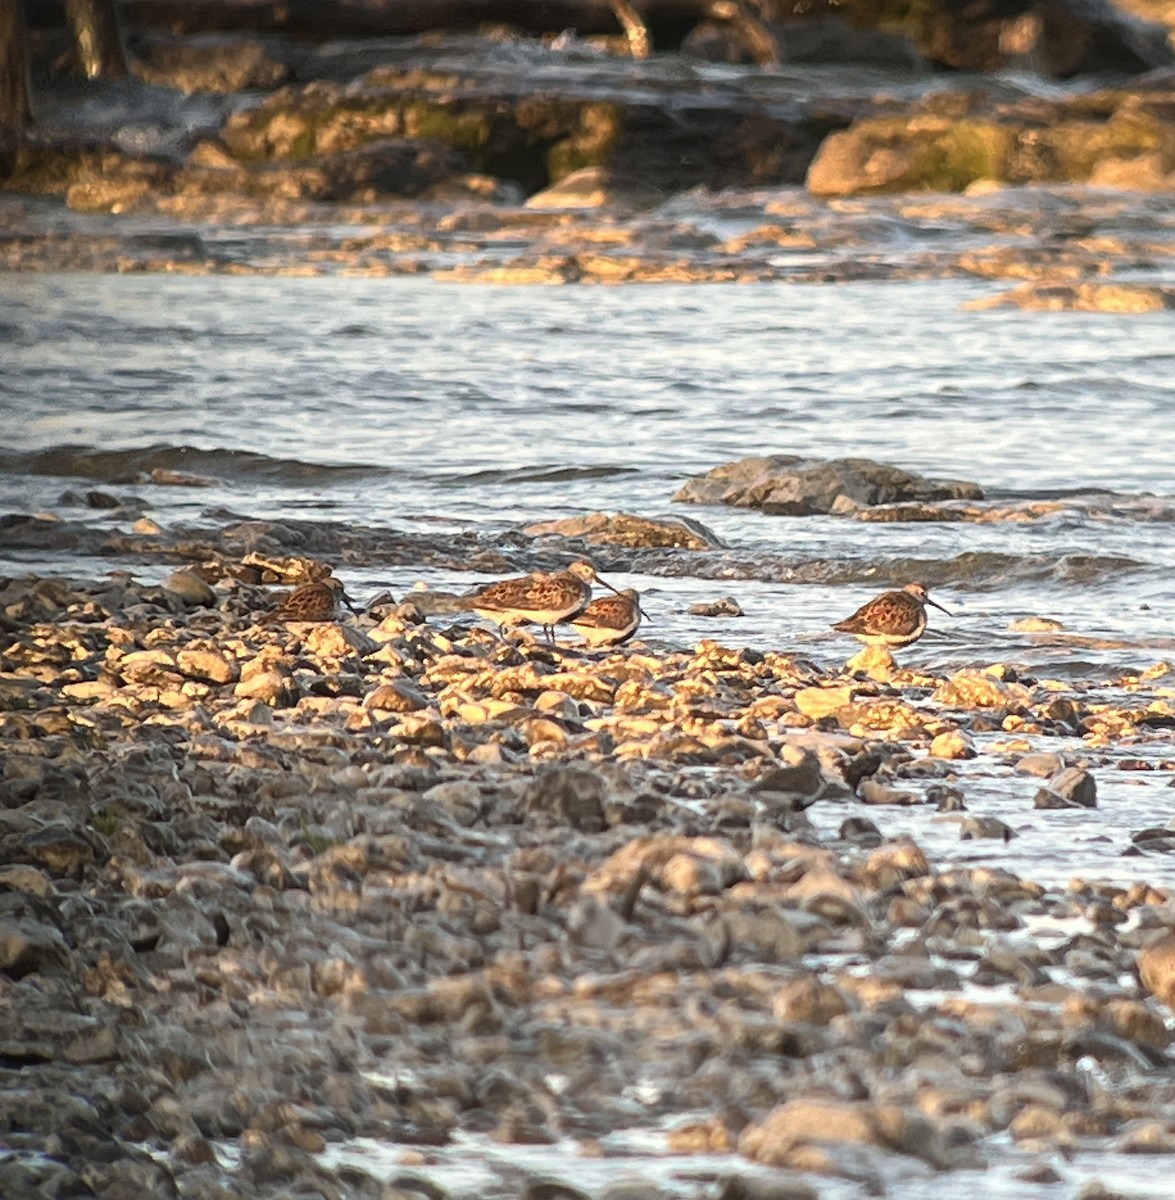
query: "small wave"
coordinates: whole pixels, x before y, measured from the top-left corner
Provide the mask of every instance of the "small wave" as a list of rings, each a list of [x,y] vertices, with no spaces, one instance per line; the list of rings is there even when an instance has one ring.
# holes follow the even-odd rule
[[[231,481],[263,481],[289,486],[346,481],[391,473],[387,469],[372,464],[322,464],[293,459],[279,459],[255,452],[220,448],[210,449],[159,444],[151,446],[116,450],[105,450],[80,446],[59,446],[31,452],[0,451],[0,473],[77,478],[115,484],[149,482],[153,471],[179,471]]]
[[[435,477],[439,482],[447,484],[502,484],[549,483],[611,478],[640,473],[636,468],[605,465],[577,466],[534,465],[518,468],[495,468],[460,474],[448,474]]]

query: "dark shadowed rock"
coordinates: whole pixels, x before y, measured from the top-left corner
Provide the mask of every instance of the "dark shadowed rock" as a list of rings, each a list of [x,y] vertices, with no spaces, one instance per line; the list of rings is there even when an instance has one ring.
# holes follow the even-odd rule
[[[933,480],[900,468],[866,459],[818,460],[789,455],[747,458],[719,466],[703,476],[689,480],[674,497],[676,501],[758,508],[769,515],[802,515],[849,512],[862,507],[906,501],[961,499],[983,499],[979,485],[965,481]]]

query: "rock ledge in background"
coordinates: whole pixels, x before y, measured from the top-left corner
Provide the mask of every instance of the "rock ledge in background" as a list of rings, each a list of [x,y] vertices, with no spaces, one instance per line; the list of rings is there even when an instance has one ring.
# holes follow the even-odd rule
[[[861,508],[907,501],[976,500],[984,498],[980,485],[966,481],[930,479],[894,466],[860,458],[826,460],[805,458],[791,454],[747,458],[718,466],[705,475],[689,480],[674,496],[675,501],[760,508],[765,514],[794,516],[851,513]]]

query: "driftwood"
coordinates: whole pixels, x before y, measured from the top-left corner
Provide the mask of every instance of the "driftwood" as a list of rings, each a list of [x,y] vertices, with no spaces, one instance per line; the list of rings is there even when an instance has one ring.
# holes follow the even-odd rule
[[[13,167],[23,131],[30,120],[30,90],[27,54],[27,41],[24,14],[18,0],[0,0],[0,178],[4,178]]]

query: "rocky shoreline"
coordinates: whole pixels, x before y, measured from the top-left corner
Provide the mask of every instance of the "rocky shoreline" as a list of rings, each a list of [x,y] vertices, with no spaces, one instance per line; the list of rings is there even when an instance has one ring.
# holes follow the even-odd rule
[[[96,270],[212,274],[429,274],[441,279],[496,283],[803,282],[960,277],[1015,280],[1021,287],[990,299],[1029,308],[1151,312],[1172,307],[1172,289],[1139,277],[1139,269],[1164,272],[1171,255],[1169,198],[1175,181],[1175,144],[1169,123],[1175,56],[1165,29],[1150,25],[1151,72],[1111,57],[1043,79],[1033,55],[954,65],[991,74],[943,71],[944,46],[1004,42],[1037,16],[993,18],[978,32],[913,40],[899,63],[875,50],[859,62],[801,56],[768,66],[709,60],[677,49],[635,61],[612,39],[537,37],[511,27],[350,41],[306,41],[290,32],[234,30],[230,3],[158,31],[159,6],[125,6],[146,26],[135,33],[128,79],[79,82],[64,70],[63,30],[33,37],[33,122],[0,177],[0,270]],[[1037,41],[1081,53],[1105,45],[1075,27]],[[1081,6],[1085,17],[1133,22],[1106,4]],[[226,23],[217,35],[199,24],[217,16]],[[948,4],[935,20],[964,19]],[[314,16],[304,8],[287,15],[293,23]]]
[[[885,682],[825,670],[799,655],[702,643],[690,650],[636,644],[601,654],[498,639],[467,621],[386,599],[345,624],[259,625],[275,584],[322,570],[309,560],[255,557],[251,564],[191,563],[165,585],[19,578],[3,583],[0,983],[3,1195],[445,1196],[427,1168],[455,1135],[478,1135],[508,1146],[574,1142],[585,1155],[616,1130],[663,1129],[671,1154],[728,1154],[699,1195],[810,1197],[832,1176],[872,1192],[929,1173],[982,1165],[1010,1137],[1034,1183],[1066,1178],[1064,1160],[1089,1150],[1159,1155],[1175,1150],[1169,1018],[1175,963],[1160,933],[1174,922],[1167,888],[1080,880],[1049,886],[1000,869],[931,861],[913,839],[886,835],[890,806],[933,805],[970,840],[1016,836],[1007,824],[969,805],[961,764],[1013,767],[1037,810],[1095,805],[1101,772],[1170,769],[1171,668],[1069,688],[997,665],[944,677],[900,670]],[[401,1147],[393,1183],[320,1156],[359,1137]],[[557,1180],[518,1169],[486,1196],[636,1195],[582,1190],[571,1160]],[[1162,852],[1175,833],[1137,830],[1132,853]],[[814,806],[844,810],[835,837],[817,832]],[[1083,740],[1079,757],[1047,750],[1055,735]]]

